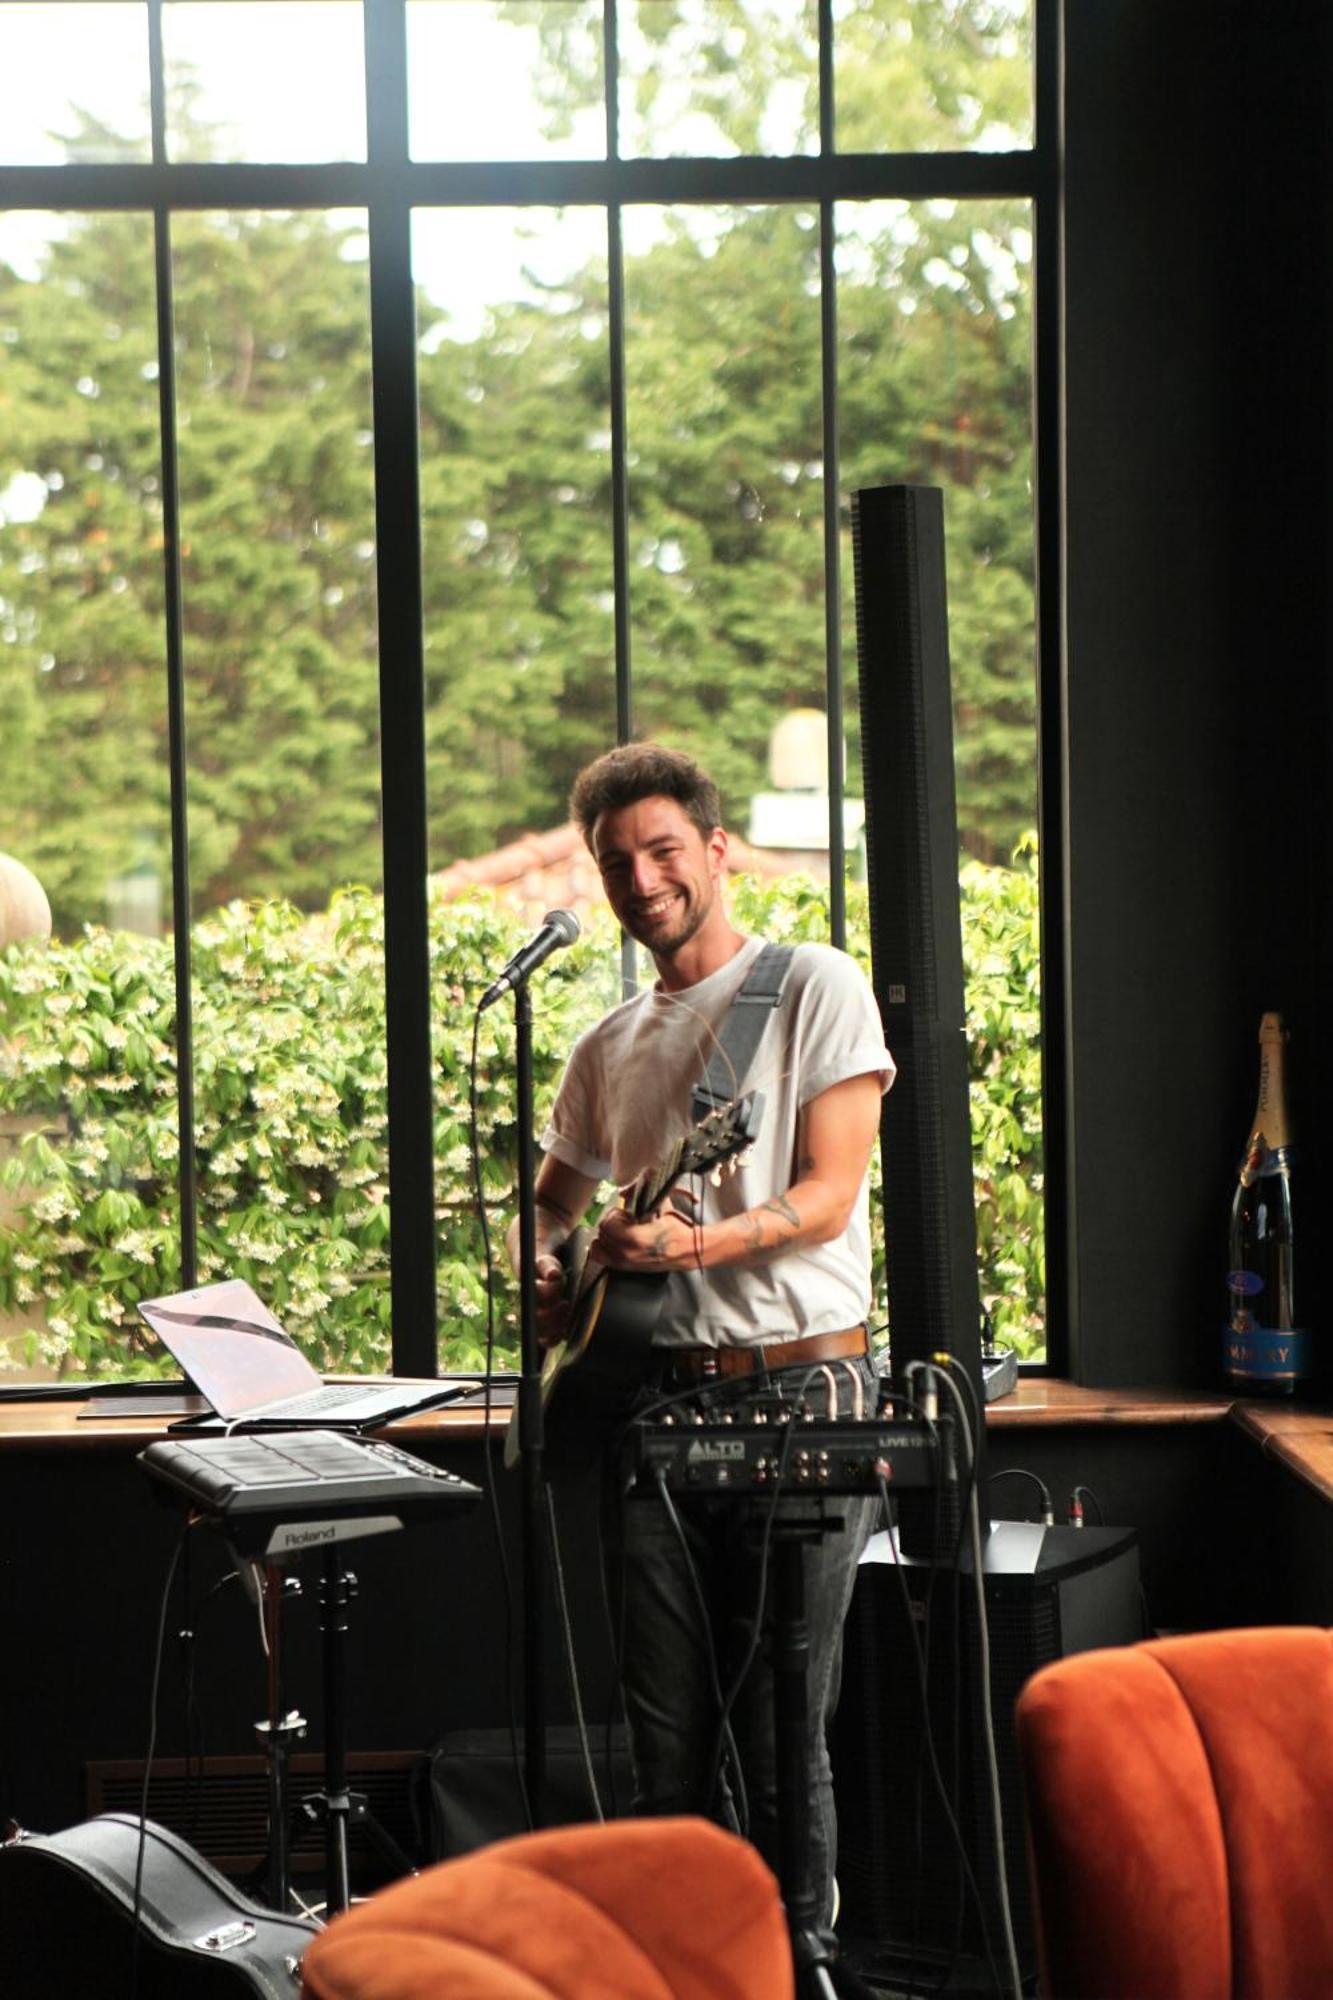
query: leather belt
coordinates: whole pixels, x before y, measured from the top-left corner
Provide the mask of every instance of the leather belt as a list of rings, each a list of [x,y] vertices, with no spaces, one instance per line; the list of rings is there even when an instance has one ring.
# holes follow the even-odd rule
[[[850,1329],[749,1346],[704,1347],[699,1345],[655,1349],[661,1381],[673,1384],[697,1383],[864,1356],[870,1352],[866,1327],[863,1323]]]

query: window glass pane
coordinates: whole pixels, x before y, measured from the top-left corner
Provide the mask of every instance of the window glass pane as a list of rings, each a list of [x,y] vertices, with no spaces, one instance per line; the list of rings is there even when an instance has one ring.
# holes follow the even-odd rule
[[[380,802],[368,285],[363,215],[248,213],[180,215],[174,223],[188,786],[192,902],[201,1277],[246,1276],[308,1352],[325,1365],[386,1366],[389,1353]]]
[[[170,935],[170,828],[163,642],[162,520],[151,218],[141,214],[27,218],[22,274],[0,266],[0,657],[0,851],[26,872],[0,861],[0,940],[40,928],[49,901],[52,945],[31,936],[0,955],[0,1376],[111,1375],[145,1365],[132,1300],[174,1284],[179,1268],[178,1146],[173,1059],[174,963]]]
[[[0,163],[37,165],[149,159],[150,149],[147,9],[142,0],[68,0],[0,0]]]
[[[433,961],[442,1362],[478,1366],[485,1255],[475,1215],[466,1121],[473,1010],[482,991],[524,932],[550,907],[572,907],[587,921],[599,899],[595,871],[566,822],[568,788],[579,767],[615,739],[615,706],[604,216],[582,211],[421,211],[414,219],[413,260],[418,289],[429,837]],[[542,1112],[576,1027],[619,995],[616,954],[609,928],[588,924],[589,936],[551,960],[534,984],[534,1064]],[[482,1017],[479,1127],[486,1188],[496,1230],[512,1208],[514,1163],[513,1007],[499,1004]],[[506,1291],[499,1332],[503,1343],[515,1338],[514,1299]]]
[[[835,143],[840,152],[967,150],[1004,151],[1033,144],[1032,32],[1031,0],[833,0]]]
[[[514,0],[407,0],[410,147],[413,158],[426,160],[569,159],[605,158],[606,151],[602,0],[540,0],[539,7],[514,5]]]
[[[1031,209],[1027,202],[960,202],[842,204],[836,209],[842,474],[844,490],[902,481],[944,489],[957,786],[983,1301],[994,1313],[997,1335],[1032,1359],[1045,1351],[1035,834],[1037,805],[1031,346]],[[846,661],[856,661],[850,545],[844,548]]]
[[[300,162],[363,160],[366,156],[363,17],[360,0],[164,0],[163,39],[168,85],[168,154],[183,161]]]
[[[818,217],[808,209],[776,206],[751,209],[635,210],[626,271],[626,360],[630,465],[630,588],[635,734],[663,736],[699,757],[720,783],[728,828],[763,845],[756,865],[827,872],[827,759],[821,752],[826,675]]]
[[[815,151],[818,145],[818,36],[816,0],[619,0],[618,17],[620,155],[627,157],[654,155],[699,156],[780,155]]]

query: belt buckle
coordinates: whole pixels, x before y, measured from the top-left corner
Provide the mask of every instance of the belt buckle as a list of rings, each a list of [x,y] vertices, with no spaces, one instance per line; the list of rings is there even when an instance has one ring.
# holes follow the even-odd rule
[[[720,1375],[720,1365],[716,1350],[710,1350],[702,1357],[699,1379],[705,1381],[715,1381]]]

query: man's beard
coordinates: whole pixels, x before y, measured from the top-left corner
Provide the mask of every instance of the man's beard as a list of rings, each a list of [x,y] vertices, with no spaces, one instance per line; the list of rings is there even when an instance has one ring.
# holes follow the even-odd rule
[[[708,916],[711,905],[711,899],[686,902],[677,929],[664,933],[654,934],[650,926],[637,927],[627,922],[626,927],[638,943],[657,957],[672,958],[698,934]]]

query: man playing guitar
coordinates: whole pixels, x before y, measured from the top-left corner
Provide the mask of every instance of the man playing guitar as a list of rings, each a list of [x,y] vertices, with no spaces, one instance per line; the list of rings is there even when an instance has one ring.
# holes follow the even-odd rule
[[[655,1212],[637,1219],[631,1206],[609,1206],[596,1228],[590,1255],[611,1270],[666,1278],[640,1405],[735,1411],[737,1420],[777,1386],[800,1394],[819,1417],[873,1413],[877,1380],[865,1333],[871,1297],[867,1170],[893,1065],[869,983],[846,955],[822,944],[794,946],[785,983],[738,1090],[762,1091],[764,1110],[751,1152],[722,1184],[679,1185]],[[560,1252],[605,1180],[627,1188],[695,1124],[690,1104],[733,1002],[762,946],[733,928],[722,893],[728,843],[715,785],[690,758],[643,742],[613,750],[582,771],[570,800],[620,925],[653,956],[657,983],[607,1014],[575,1044],[550,1118],[536,1190],[536,1288],[542,1341],[559,1340],[569,1320]],[[759,1550],[730,1495],[683,1495],[676,1528],[663,1506],[637,1498],[611,1506],[609,1576],[623,1588],[621,1667],[639,1812],[704,1814],[735,1826],[739,1799],[719,1774],[718,1684],[728,1693],[751,1648],[763,1580]],[[843,1622],[875,1502],[842,1500],[843,1531],[819,1536],[807,1550],[810,1866],[824,1923],[831,1922],[835,1841],[826,1723],[837,1696]],[[771,1674],[761,1646],[755,1649],[731,1713],[752,1839],[777,1868]],[[510,1260],[517,1260],[517,1224],[509,1231]]]

